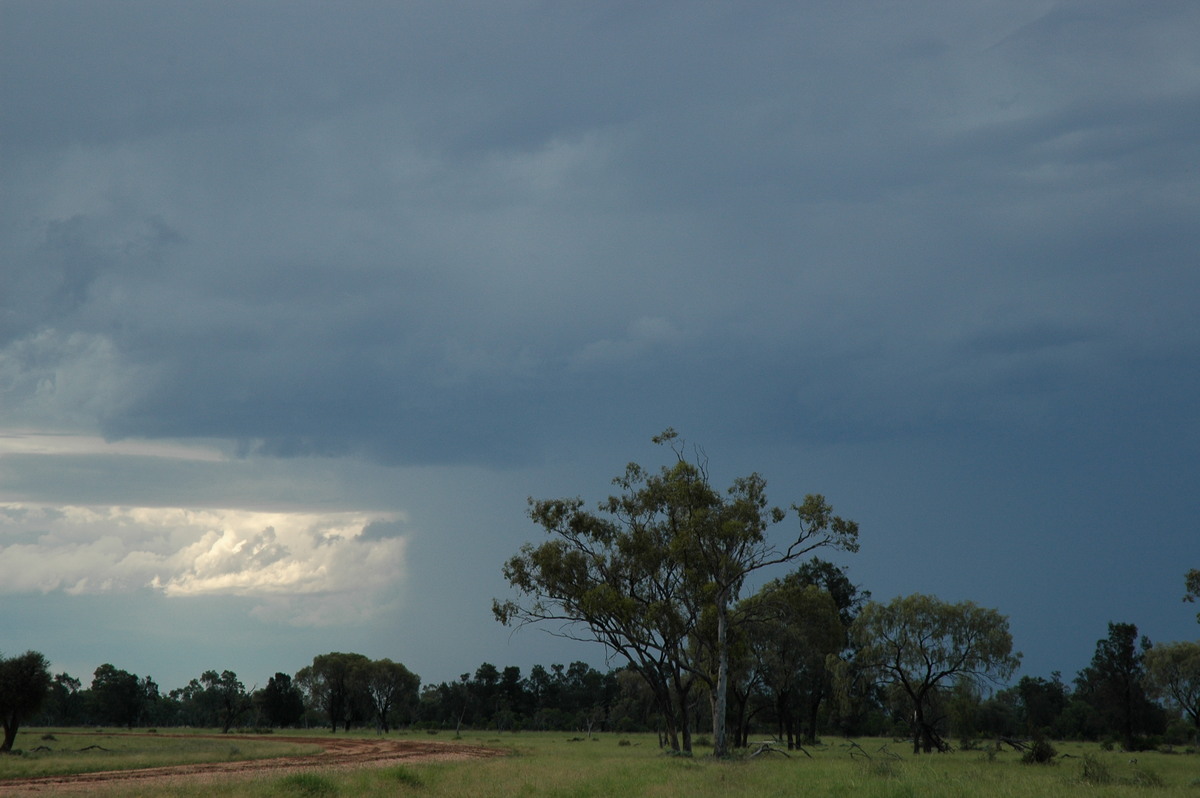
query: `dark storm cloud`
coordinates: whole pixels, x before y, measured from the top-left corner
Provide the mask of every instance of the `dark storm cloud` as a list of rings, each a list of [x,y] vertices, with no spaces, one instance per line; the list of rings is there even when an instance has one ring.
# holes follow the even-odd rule
[[[1195,55],[1200,6],[1190,2],[681,3],[577,5],[556,3],[10,2],[0,4],[0,258],[0,428],[108,437],[66,451],[28,436],[3,440],[0,499],[58,504],[413,511],[412,521],[373,521],[356,540],[382,546],[411,528],[413,557],[424,563],[456,562],[455,542],[521,514],[523,496],[610,475],[667,424],[794,489],[837,491],[875,532],[879,566],[863,566],[873,591],[968,590],[959,573],[913,554],[932,541],[970,565],[970,540],[1008,536],[1014,569],[1023,544],[1049,539],[1057,547],[1045,573],[1108,568],[1104,554],[1137,514],[1112,500],[1126,483],[1153,499],[1160,527],[1194,516],[1187,475],[1194,472],[1199,227],[1200,67]],[[481,585],[519,541],[499,534],[472,551],[471,580]],[[212,444],[223,456],[209,459],[138,449],[147,439]],[[1028,530],[1010,531],[1004,516],[1025,500]],[[1083,528],[1103,543],[1076,564]],[[430,566],[429,590],[451,581]],[[488,602],[462,590],[462,608]],[[1160,553],[1179,543],[1163,532]]]

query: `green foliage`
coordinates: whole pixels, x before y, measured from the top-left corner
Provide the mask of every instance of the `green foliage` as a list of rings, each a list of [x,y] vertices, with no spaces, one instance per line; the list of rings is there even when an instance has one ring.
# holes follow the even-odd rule
[[[277,780],[275,787],[275,793],[286,796],[302,796],[302,798],[327,798],[327,796],[336,796],[339,792],[339,786],[329,777],[315,773],[304,772],[287,775]]]
[[[747,575],[766,566],[788,562],[822,545],[857,550],[857,525],[834,515],[822,496],[812,495],[791,507],[799,523],[786,546],[777,546],[767,538],[767,530],[787,518],[788,511],[767,505],[764,479],[756,474],[736,479],[725,493],[712,488],[704,459],[688,460],[674,430],[668,429],[653,441],[673,448],[676,462],[654,473],[633,462],[613,482],[620,491],[599,504],[596,512],[586,510],[582,499],[529,500],[529,516],[552,537],[540,545],[527,544],[503,566],[504,576],[525,601],[493,601],[493,614],[504,625],[549,621],[567,624],[565,634],[599,642],[624,659],[650,685],[673,747],[687,751],[691,692],[698,679],[714,692],[713,733],[716,755],[727,754],[724,725],[729,668],[728,609],[737,599]]]
[[[930,711],[943,690],[957,680],[1003,680],[1019,665],[1020,654],[1012,654],[1012,640],[1006,617],[994,610],[982,608],[969,601],[953,604],[921,593],[895,599],[887,605],[869,602],[851,627],[851,639],[859,647],[854,661],[861,671],[889,684],[907,698],[912,716],[914,752],[949,749],[936,731]]]
[[[18,731],[22,723],[37,711],[47,696],[51,685],[51,678],[47,661],[40,652],[28,651],[21,655],[10,658],[0,657],[0,723],[3,727],[3,739],[0,743],[0,752],[11,751]]]
[[[1112,782],[1113,778],[1107,765],[1097,757],[1090,755],[1085,755],[1082,760],[1080,779],[1084,783],[1092,785],[1104,785]]]
[[[817,714],[828,691],[829,679],[826,663],[828,657],[843,651],[847,641],[847,631],[834,596],[827,590],[805,581],[801,573],[797,572],[768,583],[756,594],[738,603],[736,628],[742,637],[748,666],[744,678],[756,680],[779,721],[790,748],[800,740],[794,740],[800,721],[804,726],[804,737],[807,742],[815,742]]]
[[[357,653],[332,652],[327,654],[315,656],[311,665],[302,668],[296,675],[295,682],[307,696],[309,704],[318,709],[327,717],[332,732],[336,732],[339,724],[345,724],[348,729],[356,698],[362,694],[361,679],[364,667],[371,661],[365,656]]]
[[[1150,696],[1164,700],[1190,719],[1195,730],[1200,730],[1200,641],[1194,642],[1180,642],[1154,645],[1144,654],[1145,684]]]
[[[219,673],[215,670],[207,670],[197,679],[193,679],[184,687],[170,692],[168,697],[177,704],[179,714],[177,722],[199,727],[216,727],[227,733],[239,718],[252,709],[252,702],[243,684],[234,672],[226,669]]]
[[[1158,773],[1139,765],[1136,760],[1131,760],[1132,769],[1128,775],[1122,776],[1115,773],[1109,765],[1094,755],[1086,754],[1083,758],[1080,775],[1080,781],[1085,784],[1091,786],[1122,785],[1141,788],[1163,788],[1167,786],[1165,779]]]
[[[303,695],[298,686],[294,685],[290,675],[278,671],[273,677],[269,678],[266,687],[256,693],[255,700],[269,724],[273,726],[285,727],[294,725],[300,721],[304,713]]]
[[[868,775],[875,778],[890,779],[896,779],[900,777],[902,772],[899,763],[894,760],[888,759],[874,759],[870,760],[866,760],[864,767]]]
[[[1023,764],[1055,764],[1058,753],[1054,746],[1044,739],[1038,737],[1020,759]]]
[[[1136,787],[1161,788],[1165,786],[1163,778],[1155,772],[1147,769],[1137,769],[1133,773],[1126,781],[1130,785]]]
[[[1200,569],[1191,569],[1185,576],[1185,591],[1184,601],[1189,602],[1194,602],[1200,599]],[[1200,623],[1200,614],[1198,614],[1197,619]]]
[[[1079,672],[1076,681],[1075,697],[1088,703],[1095,712],[1103,733],[1117,737],[1126,751],[1139,750],[1138,736],[1150,733],[1160,733],[1165,727],[1165,714],[1148,699],[1144,686],[1144,657],[1151,644],[1143,636],[1139,643],[1137,627],[1131,623],[1108,623],[1108,636],[1098,641],[1091,664]]]
[[[158,687],[149,676],[141,679],[136,675],[105,662],[94,671],[91,692],[97,716],[95,720],[131,728],[138,724],[151,705],[159,699]]]
[[[416,788],[424,786],[424,781],[422,777],[418,772],[411,768],[402,766],[398,766],[384,769],[380,774],[386,779],[405,786]]]

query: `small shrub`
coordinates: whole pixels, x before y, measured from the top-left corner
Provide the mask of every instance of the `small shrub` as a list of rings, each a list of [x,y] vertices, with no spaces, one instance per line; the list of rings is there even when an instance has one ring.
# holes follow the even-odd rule
[[[1112,783],[1112,777],[1106,765],[1098,759],[1090,755],[1084,755],[1083,760],[1081,774],[1081,781],[1094,785],[1100,785]]]
[[[1043,739],[1037,739],[1023,755],[1021,761],[1024,764],[1054,764],[1057,753],[1056,749],[1047,741]]]
[[[315,773],[304,772],[291,774],[280,779],[276,784],[284,794],[303,796],[307,798],[324,798],[337,795],[338,791],[337,785],[328,778]]]
[[[704,735],[700,735],[693,739],[693,746],[700,747],[712,747],[712,743],[710,738]]]
[[[57,741],[56,736],[52,733],[46,733],[41,736],[42,741]]]
[[[1102,750],[1106,751],[1110,751],[1114,750],[1116,742],[1111,738],[1101,741],[1100,746]]]
[[[897,764],[894,760],[879,760],[869,760],[866,767],[868,774],[878,778],[891,779],[900,777],[900,770]]]
[[[1138,787],[1147,787],[1160,788],[1165,786],[1164,780],[1155,772],[1147,770],[1137,769],[1127,781],[1130,785]]]
[[[419,774],[408,768],[402,766],[391,768],[384,771],[385,776],[396,783],[415,788],[424,786],[424,783]]]
[[[618,740],[618,747],[628,747],[632,745],[631,741],[627,739],[621,738],[623,739]]]

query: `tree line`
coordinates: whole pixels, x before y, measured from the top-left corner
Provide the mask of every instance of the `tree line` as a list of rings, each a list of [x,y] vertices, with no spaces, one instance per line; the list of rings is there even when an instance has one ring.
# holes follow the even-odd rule
[[[1190,737],[1200,725],[1200,644],[1180,643],[1153,649],[1131,624],[1112,624],[1069,696],[1059,678],[1046,685],[1022,680],[1016,693],[1001,690],[1020,665],[1006,618],[996,610],[914,594],[884,604],[870,601],[834,566],[815,560],[743,599],[742,591],[750,574],[792,564],[818,548],[858,551],[858,524],[835,515],[823,496],[813,493],[786,509],[769,505],[761,475],[736,478],[724,492],[713,487],[702,450],[689,450],[669,427],[653,441],[670,448],[674,460],[654,472],[632,462],[613,482],[618,491],[590,509],[580,497],[529,501],[529,516],[550,538],[540,544],[527,543],[502,568],[518,597],[492,603],[495,618],[508,626],[551,622],[562,636],[597,642],[639,676],[654,699],[666,741],[675,752],[690,753],[697,714],[704,709],[696,694],[706,695],[715,757],[746,743],[753,718],[771,719],[781,740],[814,739],[818,727],[846,732],[871,726],[901,728],[912,738],[914,753],[948,750],[951,728],[965,738],[974,731],[1043,733],[1047,730],[1087,738],[1104,732],[1131,749],[1168,730],[1170,715],[1191,720]],[[1031,726],[1022,696],[1060,688],[1061,714]],[[1200,572],[1186,574],[1186,601],[1200,597]]]
[[[953,678],[940,679],[939,642],[933,637],[905,639],[902,628],[929,630],[936,615],[948,641],[970,626],[987,631],[981,617],[1001,627],[998,617],[969,603],[951,604],[919,594],[878,605],[849,581],[844,570],[815,557],[736,606],[728,715],[732,746],[746,746],[752,734],[771,735],[793,748],[816,741],[822,733],[849,736],[910,735],[921,749],[948,749],[947,738],[967,747],[981,739],[1045,738],[1111,741],[1131,750],[1164,742],[1184,744],[1200,735],[1200,641],[1151,645],[1132,624],[1111,623],[1090,661],[1069,684],[1057,673],[1048,678],[1025,676],[1003,689],[985,691],[969,672],[973,661],[989,656],[987,648],[960,648]],[[586,663],[536,665],[525,675],[517,665],[500,668],[487,662],[451,681],[426,684],[399,662],[339,651],[320,655],[293,675],[277,671],[263,686],[247,689],[235,672],[208,670],[182,687],[165,692],[153,681],[105,663],[96,669],[88,686],[64,672],[51,676],[46,659],[38,651],[0,660],[0,714],[5,734],[0,750],[10,750],[20,725],[67,726],[246,728],[327,727],[334,731],[371,727],[383,734],[394,729],[605,732],[658,732],[663,745],[670,747],[669,724],[658,697],[635,667],[598,670]],[[691,733],[711,727],[712,702],[698,692],[690,694]]]
[[[1200,641],[1151,645],[1132,624],[1111,623],[1090,661],[1068,684],[1058,672],[1047,678],[1025,676],[1005,688],[986,691],[968,674],[973,659],[987,658],[987,649],[960,649],[954,678],[938,679],[939,643],[934,637],[905,640],[901,628],[930,630],[932,616],[939,616],[947,639],[996,616],[969,603],[950,604],[919,594],[879,605],[851,583],[843,569],[814,558],[736,605],[728,716],[732,746],[746,746],[751,734],[772,735],[792,748],[816,741],[822,733],[849,736],[909,735],[920,748],[945,749],[950,738],[967,747],[982,739],[1048,738],[1108,741],[1131,750],[1159,744],[1195,742],[1200,731]],[[593,732],[658,732],[663,745],[670,746],[667,718],[654,691],[636,669],[628,666],[601,671],[583,662],[534,667],[525,675],[518,666],[499,667],[486,662],[450,681],[425,684],[401,663],[338,651],[320,655],[295,674],[275,673],[264,686],[247,689],[235,672],[208,670],[183,687],[163,692],[154,681],[104,663],[96,669],[88,686],[64,672],[53,676],[40,652],[0,659],[0,714],[5,734],[0,750],[10,750],[20,725],[65,726],[248,728],[327,727],[334,732],[367,727],[383,733],[399,728],[455,731],[475,729]],[[711,727],[712,702],[698,692],[691,695],[691,733]]]
[[[707,461],[697,449],[691,458],[673,429],[653,439],[673,452],[675,460],[655,473],[632,462],[614,482],[619,491],[589,510],[581,499],[529,500],[529,515],[550,537],[540,545],[526,544],[502,569],[518,597],[493,603],[493,615],[504,624],[554,623],[555,634],[599,643],[622,667],[603,673],[584,663],[533,667],[530,674],[486,663],[450,682],[425,685],[402,664],[339,651],[320,655],[294,675],[275,673],[262,688],[247,689],[234,672],[211,670],[164,695],[153,681],[106,664],[96,669],[89,687],[65,673],[51,677],[39,652],[0,660],[0,713],[8,749],[19,725],[33,718],[45,725],[202,726],[206,727],[328,725],[331,731],[371,725],[382,733],[397,727],[652,731],[671,750],[689,754],[701,729],[709,730],[716,756],[748,743],[751,734],[772,734],[792,748],[821,735],[909,735],[915,753],[947,750],[953,737],[968,745],[981,736],[1105,739],[1131,750],[1163,740],[1184,742],[1200,734],[1200,641],[1152,646],[1131,623],[1111,623],[1089,663],[1068,686],[1059,674],[1007,684],[1019,665],[1006,618],[996,610],[914,593],[882,604],[850,580],[845,569],[808,554],[820,548],[857,551],[858,525],[841,517],[816,493],[784,509],[769,505],[760,475],[737,478],[725,492],[711,486]],[[751,574],[790,568],[749,596],[742,593]],[[1185,575],[1185,601],[1200,599],[1200,570]]]

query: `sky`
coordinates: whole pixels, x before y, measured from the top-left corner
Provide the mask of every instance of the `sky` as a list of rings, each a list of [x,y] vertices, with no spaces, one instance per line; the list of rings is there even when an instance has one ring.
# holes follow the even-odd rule
[[[495,623],[490,602],[513,597],[501,564],[543,533],[527,516],[527,497],[603,499],[630,460],[654,468],[669,461],[649,439],[669,426],[702,450],[718,485],[757,471],[780,506],[817,492],[861,528],[858,554],[823,552],[878,601],[918,592],[997,609],[1008,617],[1024,675],[1074,677],[1112,621],[1133,623],[1155,642],[1200,638],[1195,606],[1182,603],[1185,571],[1200,566],[1200,267],[1200,5],[1190,0],[989,0],[593,3],[0,0],[0,653],[36,650],[85,683],[103,662],[178,688],[207,669],[233,669],[249,688],[333,650],[401,661],[431,684],[479,667],[584,662],[617,668],[597,646]]]

